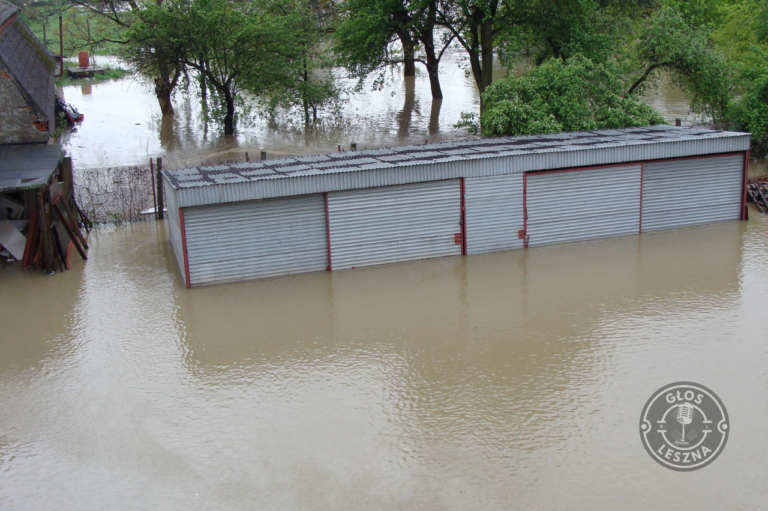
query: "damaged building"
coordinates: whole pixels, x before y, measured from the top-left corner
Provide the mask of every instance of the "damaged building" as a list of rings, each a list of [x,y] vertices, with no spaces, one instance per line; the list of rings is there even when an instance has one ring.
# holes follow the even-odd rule
[[[52,142],[55,129],[55,63],[51,54],[35,36],[19,15],[18,8],[4,0],[0,0],[0,233],[0,263],[5,264],[21,261],[22,267],[42,269],[49,273],[69,266],[69,254],[76,248],[82,258],[86,257],[87,242],[80,229],[76,205],[74,201],[71,159],[63,157],[61,146]]]

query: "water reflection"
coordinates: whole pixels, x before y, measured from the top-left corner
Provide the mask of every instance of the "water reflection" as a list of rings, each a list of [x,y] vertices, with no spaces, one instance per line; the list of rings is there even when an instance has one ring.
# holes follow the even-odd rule
[[[119,80],[62,87],[61,92],[66,99],[85,114],[85,120],[75,133],[66,133],[61,140],[79,168],[103,167],[147,163],[150,157],[164,156],[166,166],[191,166],[207,162],[244,160],[246,151],[255,156],[264,149],[270,158],[276,157],[334,151],[340,146],[347,150],[354,141],[359,149],[405,144],[443,141],[468,137],[466,131],[453,129],[462,112],[477,112],[479,105],[476,86],[468,71],[462,51],[450,50],[443,57],[440,78],[445,100],[432,101],[427,73],[419,67],[415,77],[404,78],[394,69],[380,90],[374,90],[368,82],[360,91],[349,96],[338,117],[327,115],[319,124],[306,128],[301,116],[279,116],[276,122],[256,114],[242,121],[236,136],[222,136],[219,127],[206,122],[203,115],[199,88],[194,82],[185,90],[178,90],[174,99],[175,117],[163,119],[149,85],[132,76]],[[697,122],[697,117],[691,113],[685,93],[663,80],[659,87],[648,91],[645,99],[671,123],[678,117],[686,123]],[[356,82],[345,78],[341,70],[334,70],[341,86],[353,89]],[[523,57],[511,71],[516,74],[524,73],[531,63]],[[244,98],[254,114],[263,111],[254,97]],[[501,79],[509,71],[495,61],[494,79]],[[120,64],[115,58],[99,57],[101,66]]]
[[[346,509],[490,508],[647,509],[654,506],[719,508],[740,501],[748,507],[768,497],[768,486],[761,474],[768,440],[734,433],[724,454],[691,484],[680,485],[676,475],[660,468],[642,449],[636,430],[641,405],[659,386],[682,378],[705,382],[723,397],[735,426],[768,421],[768,411],[754,405],[768,389],[764,335],[768,323],[762,310],[768,281],[766,218],[755,214],[749,223],[736,222],[567,245],[296,276],[186,290],[176,269],[164,224],[149,223],[96,231],[89,262],[50,278],[9,267],[0,272],[2,341],[0,345],[0,504],[9,509],[261,508]]]

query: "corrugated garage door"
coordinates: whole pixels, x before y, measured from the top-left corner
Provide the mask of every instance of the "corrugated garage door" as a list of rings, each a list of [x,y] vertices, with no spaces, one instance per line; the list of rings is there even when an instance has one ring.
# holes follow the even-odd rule
[[[523,173],[498,176],[465,179],[465,193],[467,253],[471,254],[523,248],[524,240],[518,235],[524,228],[523,205]]]
[[[645,231],[714,222],[740,219],[743,188],[743,155],[728,156],[646,163],[643,170],[642,231]]]
[[[395,262],[453,255],[461,255],[461,224],[460,180],[450,180],[425,183],[329,193],[328,198],[331,257],[333,270]]]
[[[532,246],[638,233],[640,225],[640,199],[641,169],[640,165],[526,175],[526,194],[528,246]]]
[[[314,195],[184,208],[186,239],[191,285],[199,285],[323,270],[327,270],[328,260],[325,197],[321,194]]]

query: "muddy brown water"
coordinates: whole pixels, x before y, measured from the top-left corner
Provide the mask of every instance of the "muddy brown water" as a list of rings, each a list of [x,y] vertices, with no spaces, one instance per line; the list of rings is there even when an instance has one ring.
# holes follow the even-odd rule
[[[75,260],[71,270],[49,277],[19,270],[19,264],[0,267],[0,510],[126,510],[483,509],[642,510],[653,509],[763,509],[768,499],[768,314],[768,219],[751,210],[751,220],[579,243],[466,257],[454,257],[329,273],[325,272],[185,290],[171,253],[166,224],[152,222],[96,229],[87,263]],[[728,408],[733,433],[716,462],[694,473],[675,473],[656,464],[643,449],[638,428],[642,406],[659,387],[685,379],[714,389]],[[127,147],[138,147],[129,128],[119,128],[111,146],[84,136],[80,159],[103,150],[109,163]],[[196,158],[210,147],[192,140],[177,161]],[[420,138],[426,122],[422,111],[405,134]],[[157,140],[155,128],[135,128],[150,149]],[[121,86],[118,82],[92,85],[92,95]],[[87,111],[80,137],[100,118]],[[382,140],[398,138],[393,120]],[[396,96],[380,120],[399,109]],[[754,163],[751,173],[760,173],[765,161]]]
[[[18,265],[0,270],[0,510],[41,509],[324,509],[760,509],[768,499],[768,398],[768,314],[768,220],[752,211],[751,220],[595,241],[467,257],[454,257],[329,273],[325,272],[186,290],[175,267],[163,222],[100,229],[93,235],[89,261],[53,278],[20,271]],[[665,384],[682,380],[698,381],[716,391],[728,409],[733,431],[723,453],[714,463],[694,473],[679,473],[660,467],[644,451],[638,429],[641,408],[652,393]]]

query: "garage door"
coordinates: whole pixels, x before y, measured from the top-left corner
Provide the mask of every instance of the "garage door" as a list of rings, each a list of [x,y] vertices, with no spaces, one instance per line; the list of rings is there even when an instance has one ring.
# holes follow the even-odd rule
[[[638,233],[640,225],[640,197],[641,169],[640,165],[603,168],[526,175],[526,196],[528,245],[532,246]]]
[[[498,176],[465,179],[465,193],[467,253],[471,254],[523,248],[524,240],[518,235],[524,228],[523,205],[523,173]]]
[[[728,156],[646,163],[643,170],[642,227],[643,231],[714,222],[740,219],[743,188],[743,155]]]
[[[198,285],[242,280],[322,270],[326,270],[328,265],[327,233],[324,195],[303,196],[184,208],[184,217],[191,286]]]
[[[328,193],[329,226],[331,253],[331,265],[334,270],[394,262],[454,255],[461,255],[461,193],[459,179],[424,183]]]

